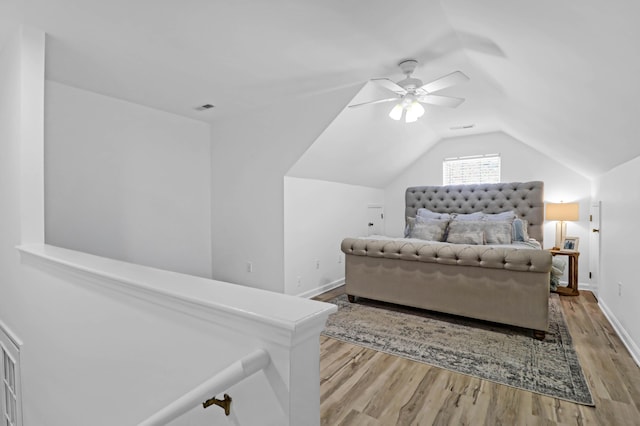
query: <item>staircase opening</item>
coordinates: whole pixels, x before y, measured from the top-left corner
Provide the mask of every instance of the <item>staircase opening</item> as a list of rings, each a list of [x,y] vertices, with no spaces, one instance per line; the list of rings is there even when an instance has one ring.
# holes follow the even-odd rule
[[[22,426],[20,397],[19,362],[19,344],[17,340],[11,337],[11,335],[4,325],[0,321],[0,357],[2,360],[2,366],[0,369],[0,380],[2,385],[0,389],[0,403],[2,418],[2,424],[9,426]]]

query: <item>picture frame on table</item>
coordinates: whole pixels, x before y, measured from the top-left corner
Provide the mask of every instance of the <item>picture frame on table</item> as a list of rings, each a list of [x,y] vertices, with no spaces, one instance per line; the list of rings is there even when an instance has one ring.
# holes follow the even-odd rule
[[[579,241],[579,237],[566,236],[562,244],[562,245],[561,249],[567,251],[578,251]]]

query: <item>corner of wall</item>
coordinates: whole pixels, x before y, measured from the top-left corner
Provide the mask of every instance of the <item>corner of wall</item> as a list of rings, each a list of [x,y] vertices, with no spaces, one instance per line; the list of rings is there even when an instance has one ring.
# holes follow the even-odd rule
[[[21,58],[20,62],[21,74],[21,105],[20,128],[21,135],[20,150],[21,175],[20,179],[21,189],[21,203],[20,207],[21,221],[21,243],[44,243],[44,93],[45,71],[45,33],[39,29],[23,26],[21,30]]]

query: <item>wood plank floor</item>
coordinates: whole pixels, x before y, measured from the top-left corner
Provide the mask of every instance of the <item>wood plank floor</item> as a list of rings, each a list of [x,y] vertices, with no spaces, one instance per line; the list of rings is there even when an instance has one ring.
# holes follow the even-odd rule
[[[457,425],[640,425],[640,370],[600,310],[593,294],[582,290],[578,297],[561,296],[561,302],[577,353],[590,387],[596,407],[589,407],[512,388],[375,351],[321,336],[321,424],[326,426]],[[343,286],[322,295],[316,299],[326,301],[344,292]]]

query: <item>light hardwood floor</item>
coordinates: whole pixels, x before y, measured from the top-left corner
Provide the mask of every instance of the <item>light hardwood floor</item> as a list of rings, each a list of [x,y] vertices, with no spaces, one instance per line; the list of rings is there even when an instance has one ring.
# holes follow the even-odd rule
[[[375,351],[321,336],[321,387],[321,424],[326,426],[451,425],[640,425],[640,370],[600,310],[592,292],[582,291],[578,297],[561,296],[562,305],[578,356],[591,390],[596,407],[589,407],[512,388]],[[318,300],[329,300],[345,291],[342,287],[319,296]]]

